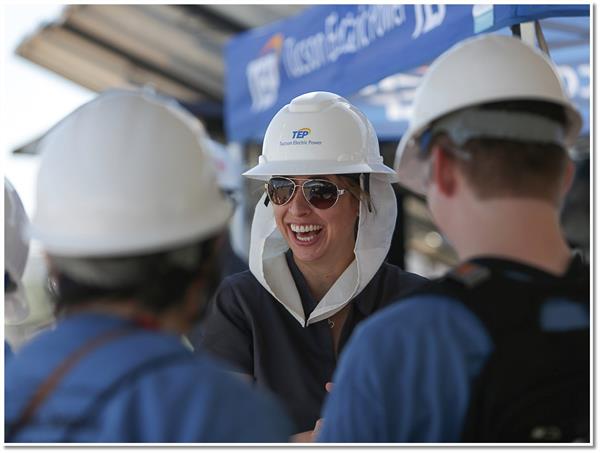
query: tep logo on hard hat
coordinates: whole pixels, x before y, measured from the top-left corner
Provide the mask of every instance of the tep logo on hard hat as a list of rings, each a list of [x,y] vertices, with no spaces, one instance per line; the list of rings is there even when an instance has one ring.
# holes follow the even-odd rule
[[[311,128],[305,127],[295,130],[291,130],[291,138],[288,140],[280,140],[279,144],[280,146],[301,145],[322,145],[322,141],[320,140],[307,139],[307,136],[311,135],[312,131]]]
[[[293,131],[292,132],[292,138],[295,139],[302,139],[304,138],[311,133],[311,129],[309,128],[301,128],[301,129]]]

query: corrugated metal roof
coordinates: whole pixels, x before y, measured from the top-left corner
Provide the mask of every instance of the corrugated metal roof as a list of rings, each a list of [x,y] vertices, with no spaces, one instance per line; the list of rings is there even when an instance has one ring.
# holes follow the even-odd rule
[[[194,105],[205,100],[222,102],[225,69],[222,54],[224,44],[233,35],[252,27],[260,26],[299,12],[306,6],[298,5],[94,5],[72,5],[64,8],[62,16],[56,21],[45,25],[28,37],[18,46],[17,53],[27,59],[94,91],[117,87],[151,85],[158,91]]]

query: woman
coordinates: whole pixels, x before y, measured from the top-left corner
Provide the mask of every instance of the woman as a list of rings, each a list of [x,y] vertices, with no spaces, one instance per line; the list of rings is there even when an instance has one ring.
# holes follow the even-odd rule
[[[300,431],[313,430],[340,352],[358,322],[418,286],[424,279],[384,262],[392,237],[396,216],[396,200],[391,184],[396,178],[394,171],[383,164],[374,130],[367,118],[346,100],[332,93],[316,92],[299,96],[277,113],[267,129],[258,165],[247,172],[245,176],[265,181],[266,192],[257,205],[252,225],[249,270],[224,279],[203,326],[202,345],[278,395],[287,406]]]

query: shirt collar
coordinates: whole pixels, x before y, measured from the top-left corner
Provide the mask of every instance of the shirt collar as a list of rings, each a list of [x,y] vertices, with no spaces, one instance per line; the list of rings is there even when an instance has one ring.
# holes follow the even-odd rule
[[[314,310],[318,303],[311,294],[304,276],[296,264],[293,258],[293,254],[291,250],[287,250],[285,253],[286,260],[295,283],[302,302],[306,318]],[[369,293],[369,289],[374,282],[378,281],[379,274],[382,273],[383,263],[367,286],[356,296],[350,301],[359,312],[366,317],[374,312],[376,303],[376,297],[364,296]]]
[[[285,253],[285,257],[293,279],[296,285],[303,307],[306,320],[310,314],[316,307],[318,303],[312,295],[303,274],[297,266],[294,260],[292,251],[289,248]]]
[[[564,274],[560,275],[556,275],[522,262],[495,257],[491,257],[483,256],[474,258],[468,261],[485,266],[488,265],[508,275],[521,276],[520,280],[528,280],[542,282],[546,282],[566,280],[581,277],[583,272],[587,272],[586,265],[581,253],[577,251],[574,251],[568,267]]]

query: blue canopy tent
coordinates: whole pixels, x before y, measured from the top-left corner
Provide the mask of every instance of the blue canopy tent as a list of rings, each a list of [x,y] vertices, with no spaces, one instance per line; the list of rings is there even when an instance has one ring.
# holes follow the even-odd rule
[[[260,142],[269,122],[276,112],[297,95],[311,91],[332,91],[347,97],[367,114],[382,140],[397,140],[406,128],[412,96],[426,65],[454,44],[468,37],[481,33],[511,33],[509,26],[541,19],[543,33],[549,45],[552,59],[558,64],[569,94],[585,116],[585,132],[589,127],[589,5],[320,5],[308,9],[299,15],[238,35],[229,42],[226,48],[226,78],[225,123],[228,140],[239,142]]]

